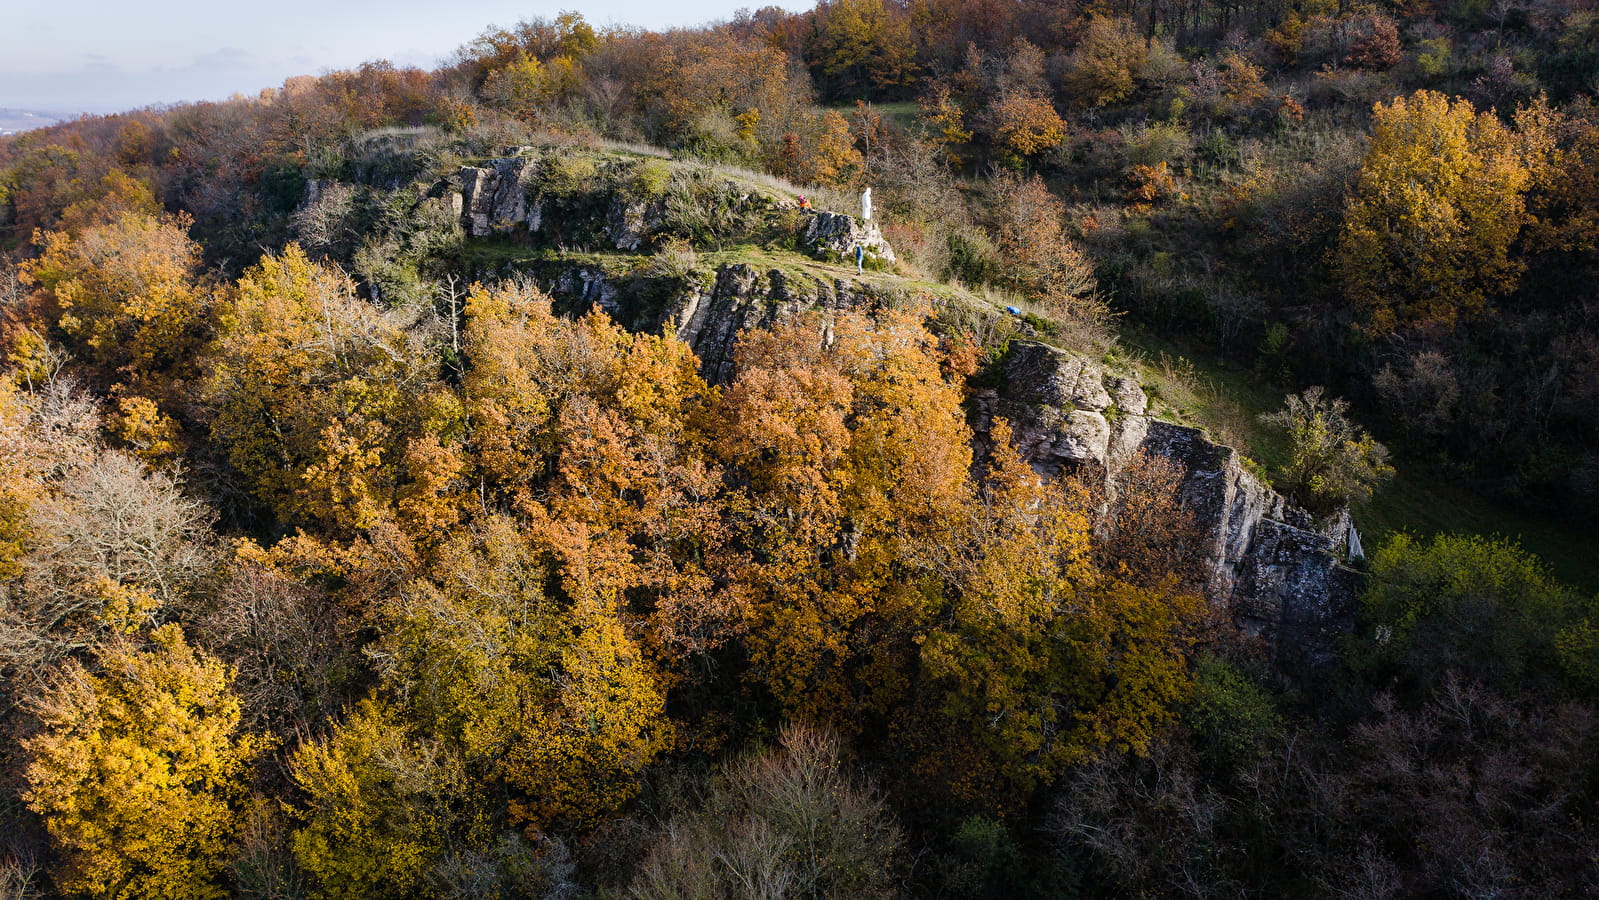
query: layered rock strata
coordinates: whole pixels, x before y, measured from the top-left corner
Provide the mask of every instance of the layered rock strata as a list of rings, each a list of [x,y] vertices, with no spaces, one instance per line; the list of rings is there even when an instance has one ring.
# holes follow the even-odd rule
[[[537,191],[543,162],[540,156],[525,154],[490,160],[482,166],[463,166],[455,176],[435,188],[460,215],[463,227],[469,237],[543,233],[546,222],[545,204]],[[858,247],[867,261],[892,265],[897,259],[877,224],[843,214],[819,210],[799,210],[796,202],[767,195],[729,181],[720,181],[721,188],[740,211],[798,211],[801,216],[796,235],[801,248],[812,255],[838,261],[854,261]],[[581,243],[631,253],[649,250],[661,233],[671,230],[671,212],[664,197],[648,201],[613,193],[603,202],[603,213],[578,237]]]
[[[747,264],[728,264],[687,283],[666,302],[641,311],[617,279],[594,267],[576,266],[544,280],[546,288],[560,300],[585,306],[596,306],[635,330],[674,334],[690,346],[701,362],[701,375],[714,384],[724,384],[732,378],[734,349],[739,335],[746,329],[767,327],[780,322],[791,321],[809,311],[851,309],[873,311],[896,302],[898,298],[852,278],[799,279],[781,269],[765,269]]]
[[[997,388],[977,392],[975,427],[985,435],[996,416],[1010,420],[1017,449],[1040,473],[1053,477],[1074,472],[1111,479],[1140,451],[1174,460],[1185,468],[1180,498],[1206,534],[1207,595],[1226,608],[1241,628],[1264,639],[1286,667],[1304,669],[1333,661],[1338,637],[1351,631],[1360,576],[1346,565],[1358,551],[1358,536],[1346,511],[1321,521],[1266,486],[1244,466],[1237,450],[1209,441],[1200,430],[1149,417],[1147,397],[1134,380],[1108,372],[1091,360],[1035,342],[1012,342]]]
[[[1337,637],[1351,630],[1360,576],[1346,565],[1351,554],[1358,556],[1358,536],[1346,513],[1321,522],[1265,485],[1244,466],[1237,451],[1208,440],[1200,430],[1150,417],[1148,398],[1135,380],[1106,371],[1094,361],[1035,342],[1013,341],[997,387],[977,392],[974,424],[981,442],[995,416],[1010,420],[1018,449],[1038,471],[1050,477],[1089,471],[1109,480],[1140,451],[1173,459],[1185,468],[1180,498],[1206,533],[1207,595],[1228,610],[1241,628],[1264,639],[1284,666],[1305,670],[1335,659]],[[542,278],[553,294],[582,305],[598,305],[634,329],[674,333],[695,349],[707,380],[722,384],[731,378],[736,337],[746,328],[767,326],[814,309],[874,309],[897,300],[857,279],[797,279],[781,270],[731,263],[686,279],[665,298],[642,303],[613,275],[593,266],[575,266]],[[531,183],[537,178],[538,157],[521,155],[461,169],[458,208],[469,236],[538,232],[548,223]],[[814,255],[850,262],[858,245],[875,259],[893,261],[893,252],[875,225],[836,213],[806,210],[800,225],[800,246]],[[660,205],[613,196],[588,239],[628,253],[646,248],[666,213]],[[766,201],[775,207],[792,208],[784,201]]]

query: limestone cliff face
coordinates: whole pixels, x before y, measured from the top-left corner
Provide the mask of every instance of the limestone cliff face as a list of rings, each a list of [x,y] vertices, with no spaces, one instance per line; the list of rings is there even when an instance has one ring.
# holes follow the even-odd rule
[[[1236,450],[1213,443],[1198,430],[1149,417],[1147,397],[1135,381],[1107,372],[1090,360],[1035,342],[1012,342],[998,388],[978,392],[975,427],[985,435],[996,416],[1011,421],[1016,446],[1038,471],[1050,477],[1079,471],[1110,478],[1139,451],[1174,459],[1187,469],[1180,489],[1183,505],[1193,512],[1207,536],[1208,593],[1213,601],[1225,605],[1241,628],[1265,639],[1283,664],[1296,668],[1313,667],[1333,660],[1337,636],[1351,631],[1360,576],[1345,565],[1351,546],[1358,547],[1358,537],[1346,512],[1321,522],[1266,486],[1244,467]]]
[[[614,188],[628,180],[628,169],[618,163],[594,174],[589,185],[550,192],[546,177],[550,162],[527,147],[515,155],[491,160],[480,166],[465,166],[435,189],[459,215],[467,236],[479,238],[503,235],[542,236],[568,245],[633,253],[650,251],[666,237],[692,237],[693,225],[680,220],[708,217],[731,236],[762,231],[785,212],[794,218],[792,236],[806,253],[835,261],[852,262],[859,247],[868,261],[893,265],[897,258],[876,224],[838,213],[799,208],[797,201],[688,168],[672,173],[680,197],[693,197],[692,209],[676,208],[666,193],[645,200]]]
[[[720,267],[709,290],[682,297],[666,309],[666,324],[696,351],[706,380],[719,384],[729,382],[733,374],[733,351],[738,335],[746,329],[791,320],[807,311],[818,309],[874,309],[892,300],[858,283],[837,279],[830,285],[818,282],[798,284],[781,270],[762,271],[746,264]]]
[[[538,231],[542,221],[542,209],[538,203],[529,203],[527,181],[536,169],[537,159],[513,157],[493,160],[485,167],[462,167],[459,173],[461,202],[451,204],[461,208],[464,228],[470,237],[483,237],[520,231]]]
[[[482,167],[462,166],[456,178],[460,188],[452,191],[452,206],[459,210],[466,235],[479,238],[500,235],[540,235],[546,232],[548,199],[538,190],[542,160],[535,156],[518,156],[492,160]],[[666,219],[665,205],[662,201],[647,202],[612,193],[582,216],[573,216],[570,210],[560,210],[561,238],[627,252],[640,252]]]
[[[674,334],[690,346],[701,360],[701,375],[714,384],[724,384],[733,378],[733,351],[740,333],[794,319],[808,311],[853,309],[871,312],[901,302],[907,298],[853,279],[839,278],[830,281],[798,277],[781,269],[764,269],[750,264],[727,264],[685,279],[665,297],[640,298],[626,277],[618,277],[591,266],[573,266],[543,279],[543,285],[557,300],[582,307],[597,306],[632,330]]]
[[[973,423],[981,444],[996,415],[1009,419],[1021,454],[1046,476],[1085,471],[1109,478],[1141,451],[1174,459],[1186,468],[1180,496],[1206,532],[1207,593],[1245,630],[1263,638],[1286,666],[1304,670],[1334,658],[1336,637],[1351,630],[1359,575],[1344,565],[1349,547],[1359,542],[1347,514],[1320,522],[1259,482],[1233,449],[1208,441],[1200,431],[1150,417],[1148,399],[1135,380],[1106,371],[1093,361],[1030,341],[1012,341],[998,387],[977,393]],[[693,347],[708,381],[725,384],[731,376],[737,335],[818,309],[878,309],[910,299],[868,279],[833,276],[826,267],[769,268],[740,262],[662,275],[640,253],[681,227],[673,218],[695,213],[669,209],[666,200],[643,201],[597,190],[580,202],[541,191],[539,167],[549,163],[538,156],[518,155],[459,171],[459,200],[441,196],[460,216],[469,236],[524,234],[561,246],[575,244],[625,254],[620,265],[548,260],[534,272],[543,286],[571,311],[599,306],[632,330],[674,334]],[[801,210],[784,198],[755,193],[731,183],[700,181],[696,190],[722,204],[720,215],[768,222],[786,215],[798,248],[829,261],[852,263],[857,245],[877,260],[893,261],[893,252],[875,225],[830,212]]]

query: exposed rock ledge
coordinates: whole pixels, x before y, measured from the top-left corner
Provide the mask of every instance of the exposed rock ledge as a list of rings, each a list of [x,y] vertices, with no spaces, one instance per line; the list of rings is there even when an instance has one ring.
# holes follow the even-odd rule
[[[1035,342],[1012,342],[999,388],[978,392],[975,427],[985,435],[996,415],[1010,420],[1017,449],[1040,473],[1051,476],[1086,470],[1109,478],[1140,450],[1179,461],[1187,470],[1180,489],[1184,506],[1193,511],[1207,536],[1208,593],[1213,601],[1225,605],[1241,629],[1264,638],[1282,664],[1295,670],[1317,667],[1335,659],[1337,638],[1352,629],[1360,576],[1345,565],[1352,546],[1358,556],[1358,536],[1346,511],[1321,522],[1266,486],[1243,466],[1236,450],[1212,443],[1198,430],[1148,417],[1148,400],[1136,381],[1108,373],[1090,360]]]
[[[1149,417],[1147,398],[1135,380],[1108,373],[1091,361],[1041,344],[1016,340],[1010,347],[1000,388],[978,393],[974,423],[981,441],[995,415],[1010,419],[1019,450],[1041,472],[1050,476],[1087,467],[1109,477],[1141,450],[1177,460],[1187,469],[1181,497],[1206,531],[1207,594],[1231,613],[1240,627],[1265,639],[1283,665],[1302,670],[1333,660],[1338,636],[1351,630],[1360,575],[1343,565],[1349,546],[1359,540],[1346,513],[1323,523],[1291,505],[1244,468],[1236,450],[1209,442],[1200,431]],[[558,296],[600,306],[634,330],[675,333],[693,348],[709,381],[723,384],[732,376],[732,349],[739,332],[819,308],[874,309],[895,299],[855,279],[807,279],[803,285],[780,271],[733,264],[685,281],[673,297],[642,300],[602,269],[582,266],[543,273],[543,281]],[[458,193],[445,198],[471,236],[518,232],[536,234],[551,224],[532,186],[540,162],[534,157],[522,155],[460,169]],[[852,259],[857,245],[877,259],[892,260],[892,251],[875,226],[841,214],[815,211],[800,223],[800,241],[814,254]],[[611,196],[608,209],[590,225],[587,241],[631,253],[650,247],[658,230],[667,228],[660,205]],[[789,207],[785,200],[738,192],[734,204]]]
[[[1352,629],[1360,575],[1344,564],[1359,540],[1347,512],[1321,522],[1264,485],[1244,467],[1236,450],[1208,441],[1199,430],[1150,417],[1146,395],[1135,380],[1108,372],[1092,361],[1033,341],[1012,341],[998,387],[977,392],[973,424],[981,442],[996,415],[1010,420],[1017,449],[1039,472],[1050,477],[1085,470],[1109,478],[1141,450],[1175,460],[1186,468],[1180,496],[1206,534],[1207,595],[1230,613],[1240,628],[1263,639],[1286,669],[1305,671],[1335,660],[1337,638]],[[895,300],[852,278],[793,285],[781,270],[766,271],[747,265],[724,265],[705,280],[640,316],[603,272],[585,267],[570,269],[546,282],[554,294],[601,306],[634,329],[677,334],[700,356],[702,375],[715,384],[732,378],[732,349],[745,328],[768,326],[815,309],[876,309]]]
[[[526,147],[521,154],[489,160],[482,166],[462,166],[454,177],[434,187],[437,195],[458,216],[468,237],[543,233],[552,216],[538,190],[543,160]],[[603,201],[604,213],[591,222],[564,221],[560,223],[579,244],[631,253],[648,251],[658,245],[658,239],[673,230],[666,199],[643,200],[613,193]],[[859,247],[868,261],[893,264],[897,257],[875,222],[863,221],[849,215],[819,210],[805,210],[798,228],[798,240],[808,253],[851,264]],[[720,187],[736,210],[767,212],[798,209],[794,202],[722,178]],[[320,185],[313,183],[313,197]]]
[[[818,279],[795,279],[780,269],[764,270],[748,264],[732,264],[719,266],[700,281],[688,284],[666,302],[641,309],[610,276],[596,267],[574,266],[545,279],[544,286],[556,297],[599,307],[632,330],[673,334],[691,347],[701,363],[701,373],[710,383],[725,384],[733,377],[733,350],[742,331],[793,320],[810,310],[845,309],[872,311],[897,302],[893,294],[852,278]]]
[[[803,243],[810,252],[828,251],[844,258],[846,262],[853,260],[857,247],[864,250],[868,258],[875,258],[887,263],[895,263],[896,257],[891,247],[883,237],[877,223],[869,221],[863,222],[847,215],[822,211],[810,213],[801,235]]]

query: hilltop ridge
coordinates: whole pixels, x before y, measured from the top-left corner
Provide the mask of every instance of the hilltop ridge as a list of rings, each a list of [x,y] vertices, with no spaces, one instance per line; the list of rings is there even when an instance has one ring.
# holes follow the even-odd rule
[[[1082,352],[1050,347],[1048,320],[1031,321],[963,288],[904,277],[877,223],[825,209],[801,208],[793,187],[648,155],[562,146],[525,146],[462,166],[451,175],[405,188],[428,212],[412,219],[453,223],[467,277],[503,279],[532,276],[569,315],[597,307],[630,330],[675,336],[692,348],[709,383],[726,385],[734,375],[734,349],[745,332],[792,322],[811,312],[921,308],[934,322],[987,334],[991,373],[979,371],[974,380],[997,386],[976,391],[972,423],[981,447],[995,415],[1010,420],[1021,456],[1047,477],[1090,475],[1111,485],[1138,452],[1169,458],[1182,468],[1180,495],[1205,532],[1206,592],[1250,634],[1264,639],[1283,666],[1303,671],[1333,662],[1337,639],[1352,630],[1360,576],[1344,564],[1361,560],[1357,530],[1347,509],[1322,518],[1297,508],[1244,466],[1240,451],[1215,443],[1198,428],[1160,419],[1132,374],[1116,374]],[[301,220],[327,228],[325,207],[354,187],[331,179],[308,182]],[[860,246],[864,272],[849,264]]]
[[[65,121],[65,117],[59,114],[12,108],[0,108],[0,136],[6,136],[55,125]]]

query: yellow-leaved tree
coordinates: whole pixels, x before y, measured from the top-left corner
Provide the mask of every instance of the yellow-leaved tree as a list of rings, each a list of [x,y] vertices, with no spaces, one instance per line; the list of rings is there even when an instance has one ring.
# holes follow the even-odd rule
[[[243,796],[247,766],[262,748],[255,737],[239,734],[240,702],[229,690],[231,674],[226,665],[188,646],[178,626],[169,624],[151,632],[151,646],[141,650],[127,643],[112,644],[100,656],[101,671],[92,673],[76,662],[68,662],[48,690],[31,705],[44,730],[22,743],[29,754],[27,802],[43,818],[61,861],[54,877],[65,893],[108,898],[213,898],[227,895],[220,881],[235,851],[240,824],[236,806]]]
[[[266,257],[244,274],[220,310],[219,338],[210,355],[206,397],[211,408],[211,433],[251,494],[289,524],[313,524],[344,533],[372,528],[404,500],[408,525],[443,529],[455,521],[431,496],[446,491],[463,464],[454,449],[462,418],[456,398],[436,385],[433,361],[397,318],[358,298],[349,279],[336,268],[311,260],[292,243],[279,255]]]
[[[1055,750],[1051,736],[1062,734],[1061,709],[1046,684],[1051,666],[1051,628],[1092,575],[1088,562],[1090,523],[1084,510],[1068,502],[1061,486],[1044,483],[1011,446],[1009,426],[1002,420],[993,425],[994,455],[982,496],[972,500],[934,568],[944,573],[945,612],[929,631],[920,653],[924,695],[933,708],[919,710],[910,739],[921,747],[923,773],[947,783],[955,795],[970,798],[989,791],[1008,778],[1029,781],[1034,770],[1050,768]]]
[[[1513,289],[1523,267],[1509,252],[1526,219],[1524,195],[1530,176],[1514,134],[1491,113],[1478,113],[1469,102],[1426,90],[1373,107],[1373,136],[1356,191],[1347,208],[1336,257],[1336,270],[1347,295],[1360,311],[1368,334],[1385,335],[1407,326],[1452,327],[1482,312],[1492,298]]]
[[[319,881],[319,896],[330,899],[419,896],[426,871],[443,852],[451,833],[472,823],[469,808],[462,808],[468,792],[458,759],[437,742],[415,737],[382,703],[368,700],[357,705],[326,739],[303,745],[294,755],[290,772],[307,799],[299,814],[303,825],[291,838],[298,863]]]
[[[184,217],[130,210],[116,219],[89,224],[76,233],[54,232],[43,235],[41,256],[19,268],[24,278],[42,289],[46,316],[56,326],[70,351],[95,367],[97,376],[107,381],[125,381],[141,392],[159,391],[170,379],[188,376],[209,327],[209,297],[199,282],[200,247],[187,236],[189,221]]]
[[[1028,158],[1059,145],[1066,136],[1066,126],[1047,97],[1020,91],[1009,91],[998,98],[991,111],[995,122],[995,135],[999,146],[1020,158]]]
[[[546,595],[552,562],[510,518],[489,516],[442,548],[430,577],[412,582],[383,611],[385,636],[378,659],[385,660],[385,681],[395,694],[408,697],[408,712],[430,734],[458,752],[475,778],[509,787],[513,813],[535,826],[596,824],[635,794],[643,768],[670,744],[671,724],[665,714],[665,698],[649,665],[624,630],[611,606],[589,595],[572,602]]]
[[[993,453],[986,483],[943,552],[945,605],[921,646],[921,708],[898,726],[920,755],[917,773],[943,786],[962,802],[985,802],[998,809],[1011,808],[1031,791],[1104,745],[1141,753],[1161,729],[1175,721],[1175,711],[1192,689],[1186,653],[1203,605],[1198,596],[1175,589],[1170,578],[1143,587],[1109,577],[1091,564],[1092,513],[1100,498],[1078,482],[1044,483],[1011,445],[1010,427],[1000,419],[992,427]]]
[[[1107,18],[1092,16],[1082,30],[1082,35],[1078,45],[1068,60],[1064,76],[1063,90],[1075,106],[1092,108],[1116,103],[1129,97],[1135,89],[1138,77],[1147,65],[1150,48],[1131,20],[1124,18]]]

